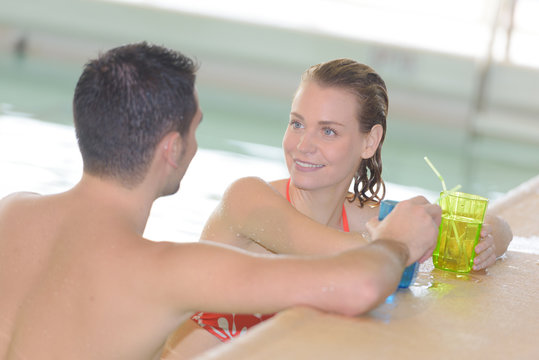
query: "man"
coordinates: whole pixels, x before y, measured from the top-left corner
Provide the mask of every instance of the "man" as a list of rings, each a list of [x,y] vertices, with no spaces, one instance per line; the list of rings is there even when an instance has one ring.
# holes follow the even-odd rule
[[[440,217],[440,209],[419,198],[402,202],[384,222],[371,224],[373,242],[363,248],[328,257],[309,258],[254,255],[216,244],[153,242],[142,237],[153,201],[158,197],[175,193],[197,149],[195,131],[202,118],[194,85],[196,68],[189,58],[164,48],[140,43],[112,49],[86,65],[75,89],[74,102],[74,123],[84,166],[81,181],[65,193],[43,196],[27,193],[14,194],[3,199],[0,205],[0,359],[158,359],[167,336],[194,311],[270,313],[295,305],[304,305],[347,315],[361,314],[375,306],[394,290],[405,266],[430,254],[434,246]]]

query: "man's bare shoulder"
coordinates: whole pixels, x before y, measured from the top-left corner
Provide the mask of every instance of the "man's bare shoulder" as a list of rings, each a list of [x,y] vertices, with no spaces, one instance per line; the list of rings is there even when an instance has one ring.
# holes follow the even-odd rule
[[[5,216],[5,214],[9,213],[26,204],[30,204],[39,199],[43,197],[41,195],[33,192],[17,192],[8,195],[0,199],[0,217]]]
[[[18,192],[12,193],[0,199],[0,203],[4,203],[8,202],[21,200],[28,199],[32,199],[37,197],[41,197],[43,195],[33,192],[27,192],[21,191],[23,192]]]

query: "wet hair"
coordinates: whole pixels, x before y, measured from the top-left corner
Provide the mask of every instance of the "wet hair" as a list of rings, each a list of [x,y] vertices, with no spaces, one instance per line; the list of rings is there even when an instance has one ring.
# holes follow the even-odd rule
[[[322,86],[340,88],[353,94],[357,100],[357,119],[359,123],[359,128],[362,133],[368,133],[377,124],[381,125],[383,129],[381,140],[375,153],[371,158],[362,159],[354,177],[354,195],[348,198],[352,203],[357,197],[361,207],[368,201],[379,202],[385,195],[385,185],[381,177],[382,169],[381,150],[386,131],[386,121],[388,110],[388,96],[386,86],[382,78],[370,67],[349,59],[338,59],[312,66],[302,74],[302,82],[313,81]]]
[[[177,131],[183,138],[187,134],[198,107],[194,88],[197,66],[193,60],[175,51],[143,42],[117,47],[106,52],[86,64],[76,86],[73,103],[74,124],[79,147],[82,155],[84,171],[95,176],[115,179],[125,186],[131,188],[142,182],[148,170],[158,143],[168,132]]]

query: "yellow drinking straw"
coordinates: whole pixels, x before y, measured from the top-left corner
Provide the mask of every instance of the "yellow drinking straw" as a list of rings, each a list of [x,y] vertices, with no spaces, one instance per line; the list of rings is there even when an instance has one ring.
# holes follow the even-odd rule
[[[445,182],[443,178],[439,172],[428,158],[429,157],[425,156],[424,159],[429,166],[441,181],[443,191],[447,193],[447,190]],[[450,192],[459,190],[462,186],[459,184],[449,190]],[[439,203],[441,196],[437,199],[436,203]]]
[[[427,163],[429,166],[441,181],[443,191],[446,192],[447,190],[444,179],[428,158],[429,157],[425,156],[424,159]]]
[[[454,192],[459,190],[462,186],[459,184],[449,190],[449,192]]]

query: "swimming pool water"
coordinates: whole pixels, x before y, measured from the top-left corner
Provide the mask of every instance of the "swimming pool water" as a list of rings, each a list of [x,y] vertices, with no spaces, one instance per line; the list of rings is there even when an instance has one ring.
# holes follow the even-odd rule
[[[382,153],[384,167],[383,178],[391,183],[417,187],[434,192],[441,191],[441,183],[422,159],[426,154],[443,175],[448,186],[462,185],[462,191],[488,197],[491,201],[539,173],[539,140],[535,143],[528,143],[484,137],[469,138],[462,129],[449,127],[436,122],[420,124],[398,118],[390,110],[387,134]],[[278,160],[282,158],[280,147],[282,136],[288,121],[292,94],[255,94],[239,89],[220,88],[204,80],[206,75],[201,75],[198,88],[201,106],[204,113],[204,120],[199,129],[197,137],[201,148]],[[70,61],[58,63],[32,57],[20,58],[0,53],[0,116],[23,112],[29,117],[51,122],[70,125],[72,121],[71,104],[74,87],[83,64]]]

